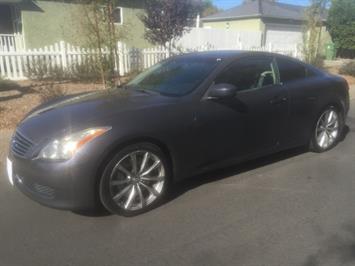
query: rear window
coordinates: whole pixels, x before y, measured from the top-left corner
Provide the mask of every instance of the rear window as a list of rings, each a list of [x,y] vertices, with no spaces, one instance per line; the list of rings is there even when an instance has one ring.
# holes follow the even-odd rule
[[[292,81],[303,79],[307,77],[307,68],[301,64],[287,59],[281,58],[276,58],[280,74],[280,81],[283,83],[291,82]]]

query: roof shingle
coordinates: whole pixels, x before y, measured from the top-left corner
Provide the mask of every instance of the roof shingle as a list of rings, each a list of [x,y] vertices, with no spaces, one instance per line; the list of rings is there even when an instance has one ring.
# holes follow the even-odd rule
[[[278,19],[304,20],[305,12],[307,7],[275,2],[268,0],[249,0],[240,5],[230,9],[209,16],[201,19],[204,21],[224,20],[231,19],[235,19],[253,17],[280,18]]]

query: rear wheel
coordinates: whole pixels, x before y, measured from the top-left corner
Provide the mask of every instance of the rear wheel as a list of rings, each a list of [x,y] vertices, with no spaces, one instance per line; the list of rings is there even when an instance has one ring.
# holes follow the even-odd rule
[[[329,150],[335,146],[339,142],[344,124],[343,117],[342,113],[339,110],[333,106],[330,106],[324,109],[319,116],[315,126],[313,132],[311,139],[310,147],[312,151],[317,152],[323,152]]]
[[[166,193],[169,183],[170,177],[170,173],[166,157],[163,153],[157,146],[147,143],[140,143],[142,144],[131,145],[118,152],[105,168],[100,184],[100,197],[103,204],[110,212],[121,215],[128,216],[136,215],[147,211],[158,205],[163,199]]]

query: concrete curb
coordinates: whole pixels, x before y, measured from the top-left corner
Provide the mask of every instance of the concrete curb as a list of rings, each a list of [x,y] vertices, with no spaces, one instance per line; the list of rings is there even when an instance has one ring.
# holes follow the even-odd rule
[[[350,100],[351,100],[355,99],[355,85],[350,85],[349,94]]]
[[[5,166],[5,159],[7,155],[9,146],[9,142],[13,132],[13,130],[9,129],[1,129],[0,132],[0,169],[4,164]]]

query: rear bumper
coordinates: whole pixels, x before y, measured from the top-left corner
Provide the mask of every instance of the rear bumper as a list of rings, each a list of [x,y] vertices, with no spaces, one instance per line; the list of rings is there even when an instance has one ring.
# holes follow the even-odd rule
[[[26,159],[19,158],[10,153],[9,158],[13,163],[13,180],[14,186],[18,188],[21,192],[33,200],[45,206],[58,209],[73,210],[80,210],[91,209],[99,206],[99,201],[98,194],[95,188],[97,188],[96,179],[96,169],[90,167],[90,161],[86,164],[82,164],[70,160],[66,162],[50,162]]]

